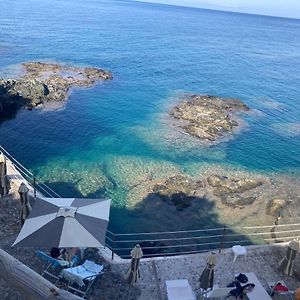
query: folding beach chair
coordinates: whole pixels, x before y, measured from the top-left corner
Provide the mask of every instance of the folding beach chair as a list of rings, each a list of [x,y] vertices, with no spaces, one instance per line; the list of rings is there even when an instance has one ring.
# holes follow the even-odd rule
[[[41,275],[41,276],[45,277],[47,276],[56,280],[60,279],[59,278],[55,273],[55,270],[60,271],[61,271],[61,267],[62,268],[69,266],[69,262],[64,260],[59,260],[52,257],[48,255],[44,252],[40,250],[37,250],[35,253],[37,257],[46,262],[46,270],[45,268]]]
[[[96,278],[103,273],[103,265],[98,265],[92,261],[86,260],[83,264],[76,267],[66,268],[61,271],[59,277],[67,280],[68,284],[67,290],[79,295],[83,298],[85,298],[89,290],[93,284]]]

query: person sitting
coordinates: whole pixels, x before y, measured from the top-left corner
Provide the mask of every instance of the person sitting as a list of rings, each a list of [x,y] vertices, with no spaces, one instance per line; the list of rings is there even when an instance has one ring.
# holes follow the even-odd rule
[[[50,251],[50,255],[52,258],[59,259],[61,254],[60,251],[60,249],[55,247],[53,247]]]
[[[288,288],[285,286],[280,282],[278,282],[273,288],[271,294],[271,296],[274,296],[275,293],[288,292]]]

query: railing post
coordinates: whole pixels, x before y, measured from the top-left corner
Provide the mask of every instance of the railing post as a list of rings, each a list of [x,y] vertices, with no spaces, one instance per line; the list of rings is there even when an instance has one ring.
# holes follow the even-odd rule
[[[115,243],[115,235],[116,234],[112,233],[112,245],[111,249],[112,253],[111,257],[112,261],[114,259],[114,255]]]
[[[33,181],[34,194],[34,198],[36,198],[36,177],[34,174]]]
[[[224,248],[224,243],[226,232],[226,228],[224,225],[223,232],[220,243],[219,253],[222,251],[220,250]]]

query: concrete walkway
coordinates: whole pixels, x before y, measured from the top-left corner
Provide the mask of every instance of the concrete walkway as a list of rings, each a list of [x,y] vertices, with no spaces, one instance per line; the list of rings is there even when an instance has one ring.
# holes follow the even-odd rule
[[[142,261],[140,269],[141,273],[141,277],[137,285],[141,289],[142,293],[139,299],[141,300],[158,299],[167,299],[165,280],[182,279],[187,279],[197,295],[197,299],[201,299],[199,287],[199,278],[206,264],[206,260],[209,253],[196,254],[178,257],[172,257],[153,260],[150,261],[146,260]],[[247,251],[247,256],[246,263],[243,257],[239,257],[234,264],[231,249],[224,250],[220,253],[217,253],[217,264],[215,270],[215,283],[220,287],[224,287],[234,279],[234,274],[239,273],[254,272],[263,285],[267,290],[267,282],[271,282],[283,279],[290,289],[296,289],[300,284],[295,278],[286,276],[282,274],[277,270],[278,262],[285,252],[285,246],[272,246],[249,247]],[[129,266],[128,264],[117,264],[112,266],[114,271],[124,274]],[[157,276],[153,268],[153,263],[157,271]],[[158,282],[158,288],[156,285]]]

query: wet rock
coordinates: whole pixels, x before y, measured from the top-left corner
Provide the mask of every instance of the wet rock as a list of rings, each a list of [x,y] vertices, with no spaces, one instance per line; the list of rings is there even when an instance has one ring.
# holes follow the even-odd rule
[[[240,125],[240,124],[236,118],[234,118],[234,113],[242,111],[244,112],[250,109],[238,99],[224,98],[213,96],[194,95],[189,97],[171,110],[170,115],[176,122],[174,124],[185,132],[202,140],[210,142],[215,142],[226,135],[234,132]]]

